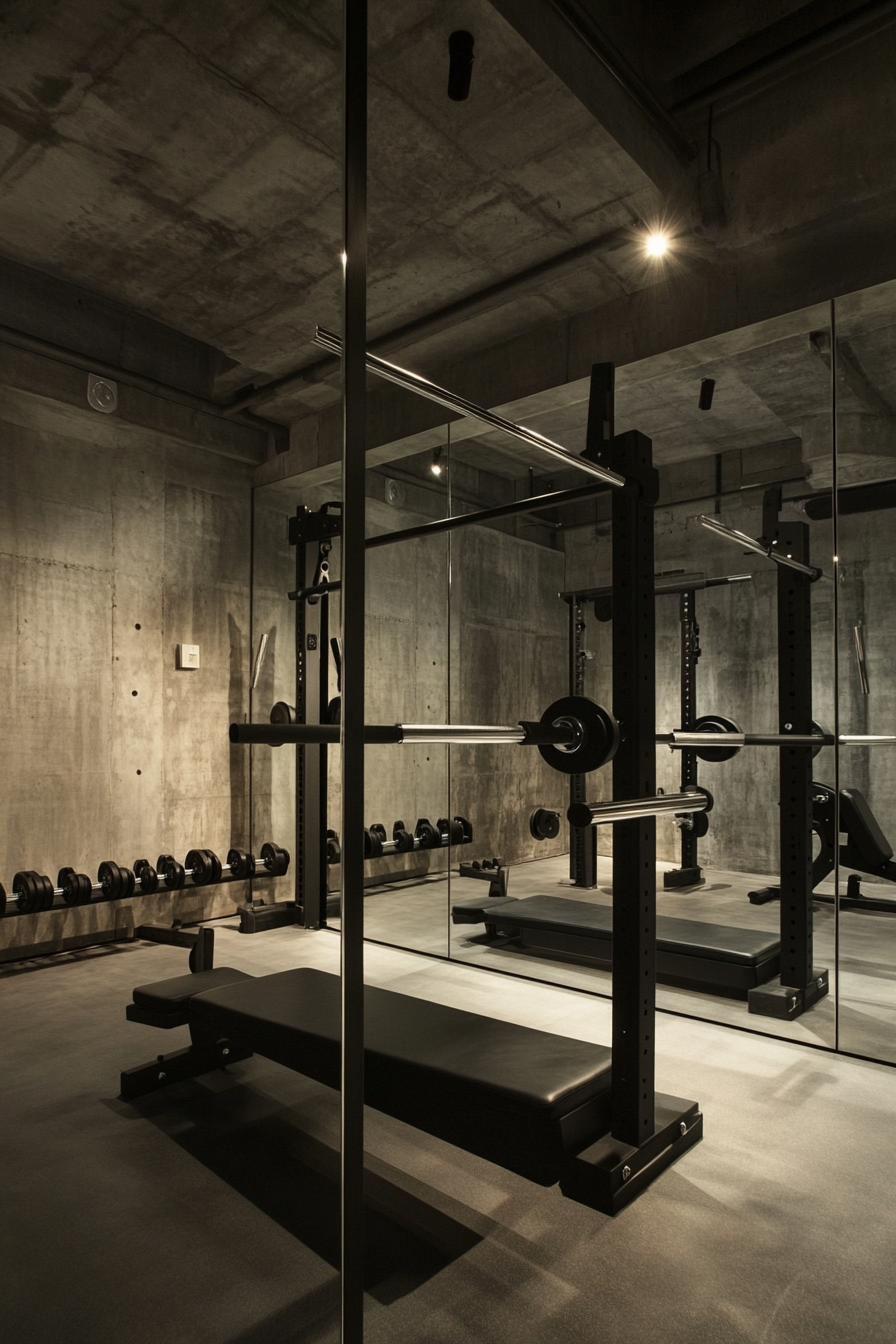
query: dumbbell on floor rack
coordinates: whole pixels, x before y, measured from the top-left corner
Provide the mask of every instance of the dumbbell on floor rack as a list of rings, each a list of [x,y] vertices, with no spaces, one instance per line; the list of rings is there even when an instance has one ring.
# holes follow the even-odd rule
[[[230,849],[224,865],[212,850],[190,850],[182,866],[171,854],[160,855],[154,867],[145,859],[137,859],[131,869],[107,860],[100,864],[96,882],[68,866],[59,871],[55,888],[50,878],[33,870],[20,871],[13,879],[13,891],[19,914],[50,909],[58,896],[69,906],[86,905],[94,899],[103,900],[125,899],[134,895],[152,894],[162,888],[173,891],[183,889],[188,879],[195,886],[211,886],[263,876],[280,876],[286,873],[290,860],[289,852],[269,842],[261,846],[260,865],[254,856],[238,849]],[[0,883],[0,916],[6,913],[7,893]]]

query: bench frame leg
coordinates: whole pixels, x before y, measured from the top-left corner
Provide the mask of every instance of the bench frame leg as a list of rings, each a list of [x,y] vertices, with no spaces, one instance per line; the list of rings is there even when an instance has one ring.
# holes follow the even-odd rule
[[[218,1069],[224,1069],[230,1064],[250,1058],[253,1052],[223,1039],[210,1046],[200,1046],[194,1045],[167,1055],[160,1054],[154,1060],[121,1072],[120,1096],[125,1100],[131,1100],[159,1090],[173,1083],[195,1078]]]

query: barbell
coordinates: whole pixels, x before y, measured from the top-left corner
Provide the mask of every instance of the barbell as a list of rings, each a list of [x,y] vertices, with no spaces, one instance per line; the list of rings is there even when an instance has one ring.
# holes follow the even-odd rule
[[[514,726],[393,724],[389,725],[365,725],[364,734],[366,744],[396,744],[503,745],[536,746],[547,763],[562,773],[575,774],[592,772],[613,758],[620,742],[619,727],[613,715],[597,703],[584,696],[566,696],[552,703],[538,721],[521,720]],[[301,724],[289,721],[291,707],[280,701],[271,712],[272,723],[230,724],[229,736],[232,743],[280,746],[287,744],[339,744],[342,726],[335,724]]]

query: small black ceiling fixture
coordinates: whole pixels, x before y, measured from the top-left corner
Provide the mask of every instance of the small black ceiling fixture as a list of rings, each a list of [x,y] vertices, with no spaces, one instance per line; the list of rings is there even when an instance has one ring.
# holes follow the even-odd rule
[[[473,52],[474,36],[466,30],[457,30],[450,35],[448,40],[450,63],[448,85],[448,97],[455,101],[465,101],[469,95],[474,56]]]
[[[699,409],[703,411],[708,411],[712,406],[715,384],[715,380],[711,378],[703,378],[701,381],[698,405]]]

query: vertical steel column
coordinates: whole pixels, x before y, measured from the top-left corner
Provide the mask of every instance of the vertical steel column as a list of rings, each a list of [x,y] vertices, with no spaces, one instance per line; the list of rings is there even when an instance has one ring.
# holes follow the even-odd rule
[[[650,493],[648,476],[657,477],[651,466],[651,442],[634,430],[613,440],[614,469],[646,486],[639,495],[616,490],[613,499],[613,709],[620,723],[622,738],[613,766],[614,798],[646,797],[656,793],[654,526],[655,489]],[[613,852],[613,1075],[612,1130],[614,1138],[638,1147],[654,1134],[655,1115],[656,821],[652,817],[614,824]]]
[[[813,978],[812,856],[811,748],[793,746],[780,748],[781,985],[804,989]],[[778,591],[779,733],[812,734],[811,580],[797,572],[779,565],[777,576]],[[778,538],[778,549],[803,563],[809,564],[809,524],[782,522]]]
[[[344,433],[342,471],[342,643],[343,655],[342,726],[342,876],[341,955],[342,1025],[341,1056],[341,1337],[343,1344],[361,1344],[363,1333],[364,1236],[364,967],[363,948],[364,926],[364,778],[366,385],[367,186],[367,0],[343,0],[343,244],[344,252],[342,395]]]
[[[597,883],[597,827],[570,827],[570,878],[573,885],[582,888],[593,889]],[[585,695],[585,656],[584,639],[585,623],[582,602],[574,596],[569,599],[569,649],[570,653],[569,684],[570,695]],[[587,802],[587,783],[585,775],[577,774],[570,777],[570,803]]]
[[[307,823],[308,797],[305,745],[297,744],[295,748],[295,902],[303,911],[303,920],[306,900],[306,863],[310,838]],[[295,706],[298,723],[308,723],[307,703],[306,604],[297,600],[295,615]],[[295,576],[297,591],[307,585],[307,546],[297,540]],[[307,511],[300,505],[295,522]]]
[[[613,711],[620,724],[621,742],[613,763],[613,798],[652,796],[656,788],[654,507],[658,494],[658,475],[652,464],[652,442],[636,430],[615,437],[609,445],[597,439],[599,416],[590,414],[586,456],[623,474],[635,489],[617,490],[612,493]],[[638,1148],[655,1134],[656,829],[654,817],[613,824],[613,1063],[612,1130],[613,1138]],[[602,380],[595,375],[591,395],[601,397]]]
[[[681,676],[680,722],[684,731],[692,731],[696,718],[696,690],[697,662],[700,656],[699,643],[699,629],[696,618],[696,592],[691,588],[680,595]],[[681,829],[681,869],[688,870],[697,868],[697,836],[692,826]],[[688,786],[697,784],[697,756],[694,750],[684,750],[681,754],[681,782],[682,792]]]

